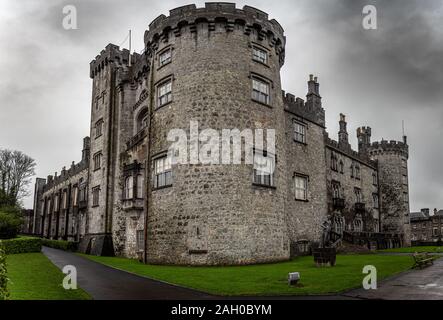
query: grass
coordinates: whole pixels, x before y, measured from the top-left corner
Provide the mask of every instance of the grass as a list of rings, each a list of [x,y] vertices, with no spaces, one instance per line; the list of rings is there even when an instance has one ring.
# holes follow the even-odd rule
[[[196,267],[145,265],[135,260],[116,257],[101,257],[81,255],[87,258],[106,265],[140,275],[217,295],[249,295],[254,296],[324,294],[337,293],[361,286],[364,275],[361,271],[365,265],[373,265],[377,268],[378,280],[382,279],[409,269],[413,266],[413,259],[408,256],[362,255],[338,255],[336,266],[320,268],[316,267],[311,256],[298,258],[288,262],[269,264],[246,266],[218,267]],[[301,279],[298,287],[290,287],[287,283],[287,276],[289,272],[301,272]]]
[[[443,253],[443,247],[433,246],[417,246],[415,247],[410,247],[398,248],[382,250],[381,250],[377,252],[398,253],[416,253],[414,252],[421,253]]]
[[[11,294],[9,299],[14,300],[83,300],[92,298],[86,292],[81,289],[73,290],[65,290],[62,285],[62,281],[65,276],[55,265],[51,263],[49,259],[41,253],[27,253],[25,254],[16,254],[7,256],[7,264],[8,276],[10,280],[8,287]]]

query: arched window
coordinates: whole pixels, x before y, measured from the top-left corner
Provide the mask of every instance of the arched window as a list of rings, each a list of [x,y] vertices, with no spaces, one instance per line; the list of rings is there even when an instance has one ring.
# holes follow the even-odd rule
[[[353,224],[354,233],[355,232],[362,232],[363,230],[363,222],[360,216],[358,216],[354,219]]]
[[[143,198],[143,186],[144,180],[142,175],[140,173],[137,177],[136,183],[137,185],[136,198],[141,199]]]
[[[337,156],[333,153],[331,153],[331,169],[335,171],[338,171],[338,160]]]
[[[125,183],[125,194],[124,192],[125,199],[133,199],[133,190],[134,192],[133,178],[134,177],[130,176],[126,178]]]
[[[344,218],[340,216],[336,216],[334,219],[334,223],[333,228],[334,226],[334,231],[338,234],[343,234],[344,228]]]
[[[139,114],[137,118],[137,131],[140,131],[148,126],[149,118],[148,108],[144,108]]]

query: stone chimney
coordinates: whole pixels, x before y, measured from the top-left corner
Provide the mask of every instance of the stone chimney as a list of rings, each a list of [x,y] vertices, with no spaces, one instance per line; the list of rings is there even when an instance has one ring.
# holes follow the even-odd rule
[[[430,209],[428,208],[425,208],[421,209],[421,212],[427,217],[429,217],[430,213]]]

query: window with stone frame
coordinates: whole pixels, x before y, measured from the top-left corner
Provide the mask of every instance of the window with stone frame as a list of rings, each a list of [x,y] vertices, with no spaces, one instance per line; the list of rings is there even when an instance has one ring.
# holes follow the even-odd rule
[[[268,63],[268,52],[256,46],[253,46],[252,51],[253,60],[267,65]]]
[[[66,210],[68,207],[68,195],[66,190],[64,191],[63,192],[62,208]]]
[[[376,172],[373,172],[372,176],[373,180],[373,185],[376,186],[378,185],[378,176]]]
[[[262,79],[260,79],[257,77],[253,77],[252,80],[252,99],[263,104],[270,105],[270,84]]]
[[[163,51],[159,54],[159,67],[161,67],[171,62],[172,62],[172,50],[173,49],[169,48]]]
[[[59,195],[57,194],[54,199],[54,212],[58,212],[59,210]]]
[[[128,200],[133,199],[134,187],[134,180],[132,175],[127,177],[126,176],[124,187],[124,199]]]
[[[378,219],[374,219],[373,224],[374,227],[373,230],[376,234],[377,233],[380,231],[379,228],[379,221]]]
[[[159,188],[168,187],[172,186],[172,168],[170,158],[166,156],[165,156],[155,159],[154,160],[154,188]]]
[[[373,196],[373,208],[375,209],[379,209],[379,198],[378,194],[374,193]]]
[[[344,162],[341,160],[340,159],[339,166],[339,170],[342,175],[344,172]]]
[[[356,217],[353,222],[353,231],[356,232],[362,232],[363,230],[363,222],[361,218],[362,217]]]
[[[95,207],[99,206],[100,196],[100,186],[99,186],[92,188],[92,206]]]
[[[143,175],[139,174],[138,174],[136,178],[136,198],[138,199],[142,199],[143,197],[143,188],[144,182]]]
[[[275,186],[275,155],[268,153],[265,151],[255,150],[254,153],[253,181],[254,184],[262,186],[273,187]]]
[[[148,108],[144,108],[139,114],[137,120],[137,130],[138,132],[148,127],[149,123],[149,112]]]
[[[331,169],[334,171],[338,171],[338,159],[337,155],[333,152],[331,152]]]
[[[355,165],[355,179],[356,179],[360,180],[361,178],[361,172],[360,167],[357,163],[357,165]]]
[[[298,121],[294,120],[293,122],[294,128],[294,139],[297,143],[298,142],[305,144],[306,142],[306,125]]]
[[[361,203],[363,202],[362,193],[360,188],[356,188],[354,189],[355,195],[356,203]]]
[[[103,126],[104,122],[103,119],[101,119],[97,121],[95,125],[95,135],[97,139],[99,137],[102,136],[103,132]]]
[[[341,199],[341,186],[340,182],[336,181],[332,181],[332,191],[333,199]]]
[[[78,186],[75,186],[73,189],[73,206],[78,206],[78,200],[79,190]]]
[[[167,104],[171,102],[172,100],[172,79],[168,79],[168,80],[162,83],[157,86],[157,108],[158,108]]]
[[[298,200],[303,201],[307,201],[308,199],[308,177],[304,175],[296,174],[294,178],[295,194],[295,199]]]
[[[51,214],[51,199],[48,199],[47,202],[47,206],[46,210],[47,209],[46,211],[47,215]]]
[[[99,170],[101,168],[102,156],[102,152],[96,152],[98,153],[94,154],[93,158],[94,166],[94,171],[97,170]]]
[[[143,251],[144,249],[144,230],[137,230],[136,233],[136,247],[137,251]]]

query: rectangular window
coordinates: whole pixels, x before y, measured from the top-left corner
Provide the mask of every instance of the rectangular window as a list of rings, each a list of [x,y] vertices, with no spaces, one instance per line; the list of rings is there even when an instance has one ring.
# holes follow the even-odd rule
[[[136,246],[138,251],[143,251],[144,249],[144,231],[142,230],[137,230],[136,235]]]
[[[77,206],[78,204],[78,197],[79,191],[78,187],[74,187],[73,194],[73,206]]]
[[[332,182],[333,198],[336,199],[340,199],[341,197],[341,186],[339,182],[335,181]]]
[[[266,64],[268,63],[268,53],[264,50],[260,49],[257,47],[253,47],[253,60],[257,61],[261,63]]]
[[[172,174],[171,163],[169,158],[167,156],[154,160],[154,175],[155,173],[154,182],[154,188],[160,188],[170,186],[172,185]]]
[[[157,107],[160,107],[172,101],[172,81],[171,79],[166,82],[158,86],[157,91],[157,96],[158,100]]]
[[[139,174],[138,176],[137,174],[136,187],[136,198],[141,199],[143,198],[143,185],[144,181],[143,176]]]
[[[302,143],[306,143],[306,125],[302,124],[298,122],[294,121],[294,132],[295,136],[294,137],[295,141]]]
[[[68,206],[67,199],[68,201],[67,197],[68,199],[67,195],[67,191],[64,191],[63,194],[63,209],[67,209]]]
[[[254,184],[271,187],[274,187],[275,161],[275,157],[269,154],[265,154],[264,152],[259,151],[254,153],[254,163],[253,182]]]
[[[437,236],[438,234],[438,229],[437,228],[433,228],[433,236]]]
[[[54,212],[58,212],[59,210],[59,196],[57,196],[59,195],[55,196],[54,203]]]
[[[373,205],[374,209],[378,209],[379,207],[379,199],[378,194],[373,194]]]
[[[357,188],[355,188],[356,202],[357,203],[362,203],[362,198],[361,189]]]
[[[100,190],[100,186],[99,186],[92,188],[92,206],[95,207],[99,206]]]
[[[252,81],[252,88],[253,86],[252,95],[252,99],[261,103],[269,105],[270,103],[270,87],[269,83],[267,83],[261,80],[254,78]]]
[[[173,50],[169,49],[163,52],[159,55],[159,65],[160,67],[165,65],[171,62],[172,60],[172,51]]]
[[[295,178],[295,199],[298,200],[306,201],[308,198],[308,193],[307,195],[308,187],[308,179],[306,176],[296,175]]]
[[[104,124],[103,120],[100,120],[96,122],[95,128],[96,134],[96,138],[100,137],[102,135],[103,127],[103,122]]]
[[[409,203],[409,198],[408,193],[404,193],[403,196],[404,200],[404,204],[405,202],[406,204]]]
[[[102,154],[101,152],[97,153],[96,153],[93,158],[94,164],[94,170],[99,170],[101,168],[101,164]]]

